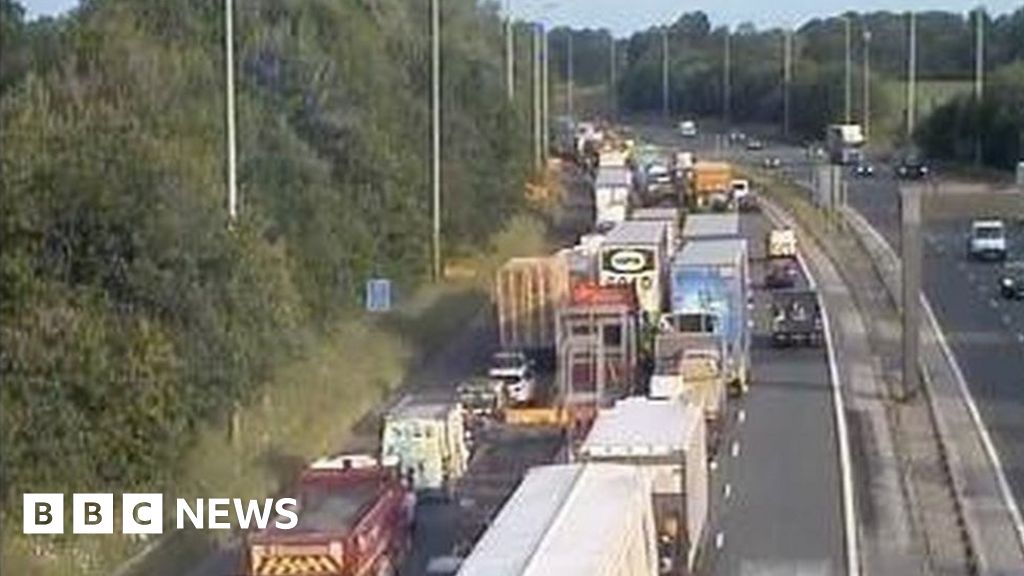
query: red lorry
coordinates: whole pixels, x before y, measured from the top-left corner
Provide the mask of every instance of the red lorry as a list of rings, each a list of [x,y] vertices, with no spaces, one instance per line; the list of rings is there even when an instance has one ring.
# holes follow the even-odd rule
[[[301,473],[296,491],[298,524],[289,530],[270,528],[254,533],[247,539],[244,573],[250,576],[380,576],[394,574],[410,544],[412,517],[415,499],[399,478],[396,468],[382,466],[373,456],[348,455],[318,460]]]

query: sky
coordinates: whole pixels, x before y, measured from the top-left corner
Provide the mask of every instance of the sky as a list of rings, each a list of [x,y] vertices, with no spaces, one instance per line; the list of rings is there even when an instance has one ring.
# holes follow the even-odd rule
[[[700,10],[707,12],[714,24],[752,22],[760,28],[779,26],[797,26],[809,19],[837,14],[847,10],[862,11],[888,10],[895,11],[918,10],[940,10],[965,12],[980,4],[977,0],[721,0],[694,2],[674,0],[498,0],[503,4],[510,1],[515,18],[541,21],[553,25],[570,25],[574,27],[610,28],[616,35],[623,36],[652,25],[672,21],[682,12]],[[75,6],[78,0],[21,0],[30,19],[43,15],[57,15]],[[1020,6],[1020,0],[989,0],[982,3],[993,13],[1008,12]]]

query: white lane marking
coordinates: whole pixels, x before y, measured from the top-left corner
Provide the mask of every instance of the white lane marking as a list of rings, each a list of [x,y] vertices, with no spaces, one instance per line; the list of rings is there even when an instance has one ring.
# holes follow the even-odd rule
[[[952,368],[959,386],[961,395],[965,401],[972,421],[981,438],[982,444],[996,474],[997,481],[1004,504],[1009,512],[1018,537],[1018,544],[1024,549],[1024,518],[1017,504],[1017,500],[1007,479],[1000,456],[993,442],[958,362],[949,345],[943,329],[931,307],[929,300],[922,294],[922,305],[928,322],[938,336],[938,343],[949,364]]]
[[[725,537],[724,532],[720,531],[716,533],[715,540],[715,546],[718,550],[722,549],[724,545]]]
[[[724,498],[725,500],[729,500],[731,496],[732,492],[732,488],[730,483],[726,483],[724,487]]]
[[[1018,332],[1017,337],[1018,342],[1023,343],[1024,343],[1024,333],[1019,333]]]
[[[737,415],[737,419],[739,423],[744,423],[746,419],[746,410],[741,408],[738,412]]]
[[[740,449],[740,445],[738,441],[734,440],[731,445],[731,456],[734,458],[738,457]]]
[[[998,309],[999,305],[998,301],[993,298],[989,298],[989,303],[990,307],[994,309]]]
[[[1011,322],[1012,321],[1010,316],[1006,314],[1005,314],[1003,315],[1002,316],[1002,321],[1005,326],[1010,326]]]
[[[852,461],[845,407],[835,350],[833,343],[829,313],[819,292],[818,297],[832,389],[833,412],[837,431],[837,440],[839,451],[844,522],[846,573],[850,575],[857,575],[861,573],[856,511],[853,493]],[[797,261],[808,279],[810,289],[817,291],[815,280],[800,252],[797,252]],[[867,226],[875,237],[885,248],[890,246],[873,227]],[[851,213],[863,219],[857,211],[850,209]],[[775,215],[775,220],[782,220]]]
[[[709,467],[711,471],[716,471],[718,467],[718,463],[717,460],[712,459],[714,460],[710,460]]]

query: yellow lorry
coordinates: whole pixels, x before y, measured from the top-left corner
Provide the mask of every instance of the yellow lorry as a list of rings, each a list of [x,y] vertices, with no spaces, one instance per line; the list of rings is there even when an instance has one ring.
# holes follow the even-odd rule
[[[709,209],[724,210],[728,208],[730,203],[730,189],[733,178],[733,169],[729,163],[722,162],[700,161],[695,163],[690,171],[689,183],[686,196],[688,207],[693,210]]]

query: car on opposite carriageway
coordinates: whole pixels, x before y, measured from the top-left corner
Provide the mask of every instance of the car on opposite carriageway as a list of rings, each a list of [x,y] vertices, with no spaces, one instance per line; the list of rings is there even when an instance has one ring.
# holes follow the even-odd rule
[[[1000,294],[1003,298],[1013,300],[1024,300],[1024,260],[1005,263],[999,278],[999,288]]]

